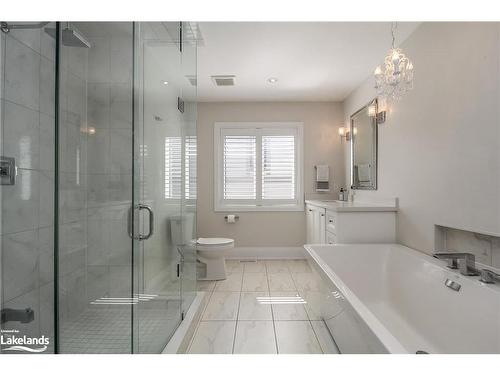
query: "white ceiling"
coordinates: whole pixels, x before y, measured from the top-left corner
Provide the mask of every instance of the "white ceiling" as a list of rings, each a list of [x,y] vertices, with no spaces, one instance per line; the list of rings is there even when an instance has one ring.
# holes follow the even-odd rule
[[[391,45],[391,24],[387,22],[360,22],[356,23],[338,22],[258,22],[204,22],[199,24],[204,43],[198,50],[198,101],[341,101],[368,77],[382,60]],[[398,23],[395,43],[400,44],[418,27],[418,22]],[[210,75],[236,75],[235,87],[216,87],[211,80]],[[279,80],[275,85],[267,82],[268,77],[275,77]]]

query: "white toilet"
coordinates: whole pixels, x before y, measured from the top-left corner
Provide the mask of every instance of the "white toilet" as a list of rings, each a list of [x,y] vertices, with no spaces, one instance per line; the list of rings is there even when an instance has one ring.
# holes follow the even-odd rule
[[[229,249],[234,248],[234,240],[226,238],[200,238],[196,241],[198,260],[207,271],[202,273],[203,277],[197,279],[199,280],[221,280],[226,279],[225,258]],[[170,219],[170,228],[173,246],[185,244],[191,244],[195,242],[193,238],[195,215],[190,212],[183,216],[172,216]]]
[[[234,248],[234,240],[227,238],[200,238],[197,240],[198,260],[206,265],[206,276],[203,278],[199,278],[199,280],[221,280],[226,279],[227,275],[226,276],[225,258],[230,248]]]

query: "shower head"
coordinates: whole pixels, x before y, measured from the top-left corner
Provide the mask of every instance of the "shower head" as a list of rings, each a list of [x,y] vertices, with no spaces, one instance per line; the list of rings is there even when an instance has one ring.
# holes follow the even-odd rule
[[[75,47],[79,47],[90,48],[91,46],[90,44],[81,33],[74,29],[67,27],[62,31],[62,42],[64,46]],[[56,37],[56,28],[44,28],[45,32],[49,35],[54,38]]]
[[[78,32],[77,30],[69,28],[65,28],[62,33],[62,41],[65,46],[76,47],[81,47],[90,48],[90,43],[85,39],[83,35]]]

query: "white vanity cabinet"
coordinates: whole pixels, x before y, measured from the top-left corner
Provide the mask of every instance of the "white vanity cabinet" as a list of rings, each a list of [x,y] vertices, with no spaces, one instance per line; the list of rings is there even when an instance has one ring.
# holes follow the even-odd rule
[[[321,244],[326,243],[326,219],[325,221],[326,214],[326,209],[317,206],[306,204],[307,239],[307,243]]]
[[[306,201],[307,243],[312,244],[357,243],[396,243],[396,217],[397,207],[396,203],[392,204],[371,204],[355,202],[319,201]]]

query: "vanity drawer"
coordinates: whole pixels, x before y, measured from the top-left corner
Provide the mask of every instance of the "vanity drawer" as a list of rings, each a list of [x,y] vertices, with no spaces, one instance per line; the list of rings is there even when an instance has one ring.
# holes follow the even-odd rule
[[[327,232],[331,232],[332,234],[336,234],[336,218],[334,212],[328,211],[326,213],[326,228]]]
[[[326,243],[329,244],[333,244],[337,243],[335,234],[334,234],[330,232],[326,232]]]

